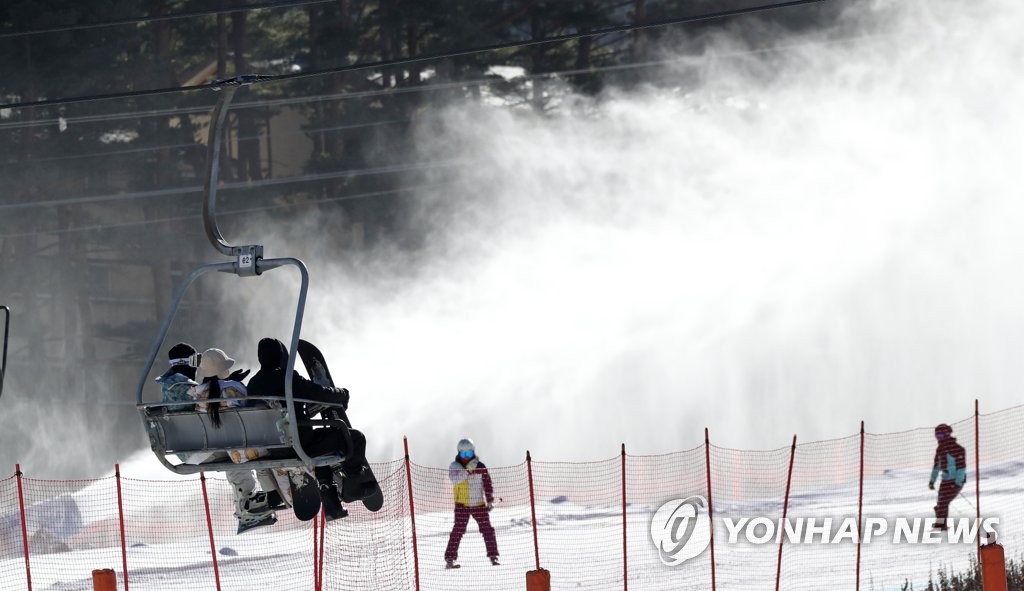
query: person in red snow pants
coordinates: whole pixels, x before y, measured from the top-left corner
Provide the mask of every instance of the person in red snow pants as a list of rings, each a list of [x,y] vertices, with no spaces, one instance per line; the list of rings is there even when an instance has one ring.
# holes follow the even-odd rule
[[[498,552],[495,531],[490,521],[489,513],[493,506],[493,484],[487,469],[475,454],[475,446],[471,439],[462,439],[458,445],[458,454],[449,467],[449,476],[453,486],[455,506],[454,513],[454,523],[445,553],[446,568],[460,568],[456,563],[459,547],[471,517],[475,520],[484,539],[487,555],[493,565],[498,565]]]

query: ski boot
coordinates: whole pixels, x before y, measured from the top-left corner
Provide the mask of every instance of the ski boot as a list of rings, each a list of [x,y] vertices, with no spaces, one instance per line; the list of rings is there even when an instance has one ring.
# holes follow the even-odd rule
[[[490,556],[489,559],[492,566],[500,566],[500,564],[497,556]]]
[[[461,565],[457,564],[454,560],[447,560],[445,566],[445,570],[456,569],[461,568]]]

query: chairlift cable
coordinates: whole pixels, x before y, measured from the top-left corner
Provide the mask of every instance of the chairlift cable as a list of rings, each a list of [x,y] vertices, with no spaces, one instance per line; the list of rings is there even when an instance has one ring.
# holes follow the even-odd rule
[[[352,201],[358,199],[369,199],[435,188],[451,186],[452,182],[439,182],[430,184],[416,184],[347,195],[316,200],[305,203],[287,203],[222,211],[219,215],[238,215],[295,208],[326,203],[337,203],[343,201]],[[187,221],[201,218],[203,214],[192,214],[112,223],[99,223],[81,226],[51,229],[43,229],[14,234],[0,234],[0,239],[24,238],[31,236],[73,234],[82,231],[95,231],[103,229],[114,229],[159,223],[170,223],[178,221]]]
[[[572,33],[539,39],[531,39],[494,44],[426,55],[346,65],[306,72],[261,76],[259,82],[277,82],[374,69],[407,65],[497,51],[560,43],[582,38],[595,37],[612,33],[640,30],[727,18],[785,8],[822,3],[829,0],[789,0],[789,1],[712,13],[667,19],[646,23],[623,24],[589,31]],[[212,83],[183,87],[170,87],[133,91],[1,104],[0,109],[27,108],[116,99],[133,98],[194,91],[222,87],[222,80]]]
[[[256,101],[239,102],[234,104],[233,111],[251,108],[261,108],[340,100],[347,100],[399,94],[422,93],[493,84],[499,81],[491,76],[477,79],[367,90],[285,97]],[[193,106],[133,111],[126,111],[104,114],[46,118],[29,121],[0,122],[0,130],[43,126],[57,124],[62,120],[69,126],[91,123],[148,117],[169,117],[196,114],[207,114],[210,106]],[[681,56],[672,58],[585,68],[573,68],[526,74],[514,77],[515,81],[616,71],[662,66],[691,60],[693,56]],[[746,50],[704,53],[701,58],[724,59],[761,54],[813,48],[878,37],[874,34],[861,34],[836,39],[820,40]],[[312,131],[331,130],[328,128],[309,130]]]
[[[86,23],[70,25],[58,25],[33,29],[0,33],[0,39],[35,35],[59,32],[68,32],[82,30],[138,24],[147,24],[153,22],[176,20],[206,16],[268,9],[300,7],[334,2],[337,0],[285,0],[287,1],[268,2],[228,8],[200,10],[163,15],[157,15],[129,17],[94,23]]]

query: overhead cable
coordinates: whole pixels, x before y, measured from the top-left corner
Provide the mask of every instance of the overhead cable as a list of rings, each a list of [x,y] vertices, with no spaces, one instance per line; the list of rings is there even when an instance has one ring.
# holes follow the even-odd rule
[[[389,67],[400,66],[503,50],[566,42],[577,39],[595,37],[608,34],[720,19],[797,6],[822,3],[828,0],[789,0],[789,1],[699,15],[660,20],[648,23],[625,24],[544,38],[515,41],[418,56],[353,64],[305,72],[262,76],[260,82],[283,81]],[[168,87],[124,92],[19,102],[0,105],[0,109],[7,109],[51,106],[104,100],[134,98],[193,91],[219,87],[218,82],[182,87]]]
[[[220,14],[246,12],[265,9],[288,8],[298,7],[336,2],[338,0],[283,0],[285,1],[268,2],[228,8],[200,10],[163,15],[153,15],[129,17],[94,23],[86,23],[66,25],[58,25],[20,31],[4,32],[0,33],[0,39],[35,35],[59,32],[64,32],[138,24],[146,24],[154,22],[185,19]]]

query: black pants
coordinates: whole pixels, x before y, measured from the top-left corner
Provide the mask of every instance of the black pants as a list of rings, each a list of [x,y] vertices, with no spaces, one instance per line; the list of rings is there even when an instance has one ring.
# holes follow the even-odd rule
[[[366,446],[366,438],[359,430],[349,429],[352,442],[351,450],[344,435],[340,430],[333,428],[321,428],[319,429],[310,429],[300,432],[300,442],[308,455],[313,456],[337,453],[343,455],[345,458],[341,465],[343,472],[350,473],[358,471],[367,461],[365,456]],[[321,473],[329,479],[331,468],[327,467],[321,467],[316,470],[318,479],[322,480]]]
[[[944,525],[948,516],[950,503],[955,499],[962,489],[962,485],[957,485],[954,480],[943,480],[939,488],[938,493],[937,505],[934,508],[936,518],[938,523]]]

